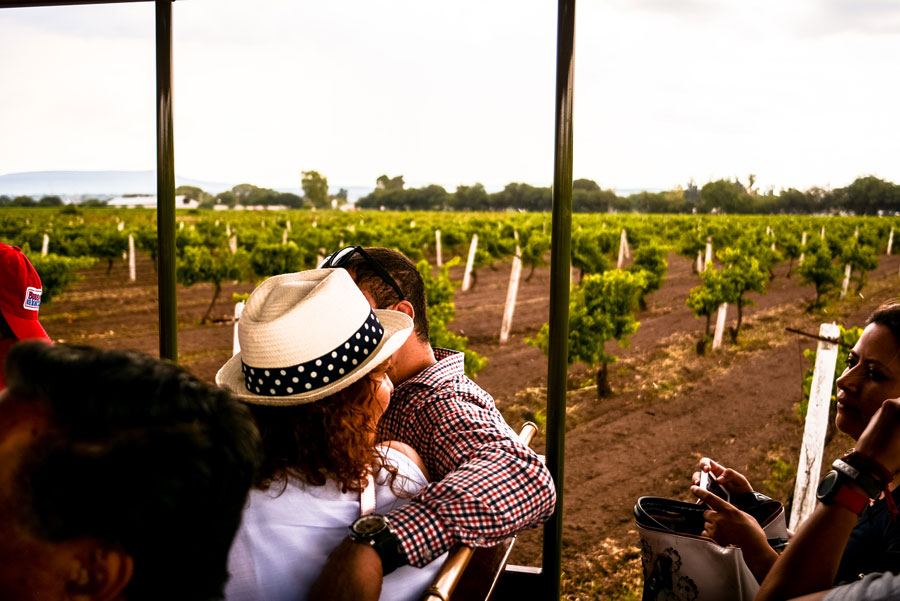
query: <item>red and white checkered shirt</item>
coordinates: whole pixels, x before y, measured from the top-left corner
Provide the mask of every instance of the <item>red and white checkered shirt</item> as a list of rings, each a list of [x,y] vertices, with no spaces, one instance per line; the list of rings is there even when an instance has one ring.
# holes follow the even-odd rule
[[[378,439],[397,440],[411,445],[422,457],[432,481],[406,505],[387,514],[411,565],[422,566],[457,542],[472,546],[490,546],[524,529],[535,526],[549,517],[555,505],[556,495],[549,471],[532,450],[521,444],[496,407],[491,396],[464,375],[463,353],[441,349],[433,349],[438,362],[395,387],[388,409],[379,422]]]

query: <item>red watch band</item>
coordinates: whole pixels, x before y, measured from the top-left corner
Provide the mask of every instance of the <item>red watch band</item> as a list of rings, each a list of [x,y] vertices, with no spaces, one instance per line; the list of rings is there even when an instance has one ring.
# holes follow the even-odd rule
[[[845,485],[840,487],[832,502],[840,505],[851,511],[857,515],[859,515],[869,503],[869,496],[858,492],[848,486]]]

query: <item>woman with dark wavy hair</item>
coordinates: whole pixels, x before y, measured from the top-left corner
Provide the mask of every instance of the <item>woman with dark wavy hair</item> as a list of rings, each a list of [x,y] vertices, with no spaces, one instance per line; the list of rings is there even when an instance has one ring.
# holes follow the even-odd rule
[[[888,302],[877,308],[866,321],[866,326],[857,343],[847,356],[846,367],[837,381],[837,407],[835,421],[837,428],[855,440],[859,438],[875,414],[886,400],[900,397],[900,303]],[[852,582],[872,572],[900,572],[900,519],[893,519],[894,506],[900,505],[900,476],[890,483],[891,493],[889,497],[874,490],[871,502],[862,497],[859,508],[852,507],[860,516],[833,577],[834,584]],[[724,545],[731,544],[741,547],[744,558],[758,580],[762,581],[777,558],[777,554],[767,543],[764,532],[752,518],[729,504],[724,504],[721,511],[708,511],[705,534]],[[749,481],[741,474],[704,457],[700,463],[700,469],[706,471],[733,494],[753,491]],[[853,452],[840,460],[858,471],[865,471],[865,460]],[[700,490],[698,496],[707,501],[709,494]],[[699,482],[699,472],[693,475],[694,485]]]
[[[428,483],[424,465],[412,447],[396,442],[375,444],[376,424],[389,403],[393,386],[387,374],[391,355],[412,332],[412,320],[402,312],[372,309],[345,270],[335,269],[286,274],[268,279],[250,295],[237,331],[242,350],[217,373],[216,381],[249,405],[262,437],[264,457],[229,558],[230,580],[225,592],[228,601],[273,600],[304,600],[331,552],[346,536],[351,523],[362,544],[372,544],[380,553],[399,553],[399,547],[390,548],[391,538],[377,538],[365,516],[379,517],[407,500]],[[421,596],[440,564],[439,560],[422,569],[405,565],[384,578],[382,599],[412,600]]]

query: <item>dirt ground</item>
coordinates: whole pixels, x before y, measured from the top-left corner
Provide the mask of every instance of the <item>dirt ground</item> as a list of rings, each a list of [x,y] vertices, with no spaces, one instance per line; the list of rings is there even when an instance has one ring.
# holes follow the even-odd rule
[[[815,341],[785,331],[786,326],[815,334],[821,322],[834,320],[846,326],[862,325],[867,314],[882,301],[898,297],[900,256],[882,257],[862,294],[830,303],[823,313],[809,314],[804,309],[814,295],[812,286],[800,286],[797,274],[787,279],[788,264],[779,265],[765,295],[752,295],[757,305],[745,308],[744,325],[738,342],[699,358],[694,346],[705,325],[684,304],[690,288],[700,283],[688,260],[670,253],[669,270],[662,289],[648,297],[648,309],[637,316],[641,326],[625,350],[610,342],[608,349],[621,358],[609,368],[613,395],[597,401],[592,370],[580,364],[570,367],[563,500],[563,580],[566,599],[640,598],[640,565],[631,507],[639,496],[648,495],[688,499],[689,478],[699,457],[709,456],[746,473],[758,489],[786,503],[791,495],[803,425],[797,414],[803,372],[811,366],[801,353]],[[492,394],[514,429],[545,407],[546,356],[525,342],[547,319],[549,304],[549,269],[537,269],[530,281],[522,280],[510,341],[501,347],[498,342],[510,264],[497,264],[496,269],[480,268],[474,289],[456,294],[457,319],[450,328],[468,337],[470,347],[489,360],[476,382]],[[41,319],[53,339],[108,348],[131,348],[156,355],[158,351],[156,280],[150,260],[139,258],[137,282],[128,282],[126,265],[118,262],[107,275],[105,265],[96,265],[65,294],[42,308]],[[226,284],[213,312],[218,322],[203,326],[198,323],[212,297],[212,286],[203,284],[178,290],[179,362],[209,382],[231,353],[233,334],[231,293],[251,291],[251,284]],[[513,562],[540,566],[541,529],[523,533],[514,551]],[[850,446],[849,439],[837,434],[825,454],[830,458]],[[456,281],[462,280],[461,267],[450,272]],[[728,313],[729,325],[736,319],[733,308]],[[542,451],[541,436],[534,445]]]

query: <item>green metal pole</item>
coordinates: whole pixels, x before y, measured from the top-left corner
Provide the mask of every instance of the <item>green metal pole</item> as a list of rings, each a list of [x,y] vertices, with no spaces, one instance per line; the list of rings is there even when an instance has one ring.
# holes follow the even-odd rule
[[[573,149],[573,103],[575,0],[558,0],[558,11],[554,176],[552,194],[552,228],[550,294],[547,429],[546,460],[556,486],[557,498],[556,512],[544,526],[543,557],[544,599],[560,599],[565,434],[569,292],[570,284],[570,260],[572,205]]]
[[[177,363],[176,281],[175,276],[175,187],[172,94],[172,0],[156,0],[156,56],[157,78],[157,204],[159,323],[160,357]]]

